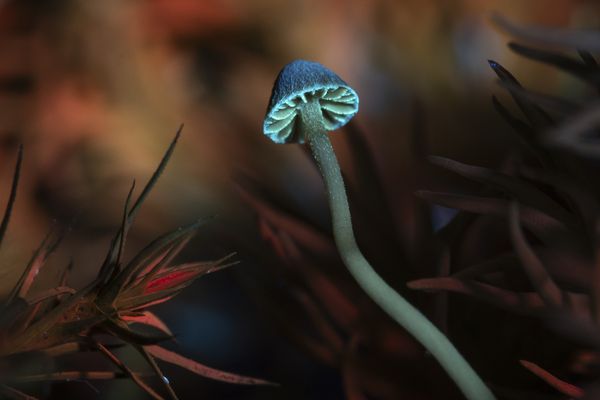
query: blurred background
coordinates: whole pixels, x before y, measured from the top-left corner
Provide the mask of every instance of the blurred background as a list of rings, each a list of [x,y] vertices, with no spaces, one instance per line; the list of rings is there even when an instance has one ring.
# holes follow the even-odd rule
[[[256,299],[262,280],[249,278],[274,258],[257,227],[256,212],[240,195],[239,182],[251,179],[300,215],[327,230],[327,209],[319,177],[300,145],[277,146],[262,136],[262,121],[275,77],[282,66],[297,58],[318,61],[336,72],[359,93],[362,108],[355,120],[376,160],[399,233],[409,244],[414,231],[410,204],[395,201],[418,188],[443,189],[451,178],[436,171],[414,171],[408,142],[412,115],[417,103],[423,116],[427,152],[482,165],[496,165],[514,138],[502,134],[507,128],[491,107],[491,94],[500,92],[487,60],[498,60],[530,88],[575,96],[581,88],[555,71],[512,55],[504,45],[509,40],[488,21],[493,10],[518,22],[561,27],[599,27],[600,8],[595,1],[570,0],[491,0],[298,0],[288,1],[272,0],[4,0],[0,2],[0,187],[7,196],[18,144],[25,145],[25,162],[14,215],[1,256],[0,294],[10,290],[31,253],[54,222],[73,227],[54,259],[57,266],[74,259],[74,285],[79,287],[95,275],[119,221],[123,202],[133,178],[141,185],[148,179],[180,124],[185,124],[182,137],[168,168],[137,219],[128,248],[132,253],[157,235],[197,218],[215,216],[186,251],[185,259],[218,258],[235,251],[239,265],[203,278],[174,300],[155,309],[175,331],[181,353],[214,367],[281,383],[279,388],[238,387],[205,380],[175,368],[164,367],[181,398],[288,399],[333,399],[349,397],[337,367],[322,362],[289,338],[264,309],[270,298]],[[132,382],[87,383],[61,383],[45,389],[48,398],[145,398]],[[354,172],[342,132],[331,136],[348,177]]]

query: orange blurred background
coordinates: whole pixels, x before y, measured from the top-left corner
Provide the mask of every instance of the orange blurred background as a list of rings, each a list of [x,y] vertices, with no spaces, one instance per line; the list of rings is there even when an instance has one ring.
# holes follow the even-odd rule
[[[487,59],[499,60],[530,88],[570,94],[579,88],[550,69],[512,55],[504,45],[510,39],[493,28],[488,17],[493,10],[518,22],[565,27],[598,27],[599,6],[593,1],[571,0],[497,0],[344,0],[49,0],[4,0],[0,8],[0,186],[7,197],[18,143],[25,144],[25,161],[15,212],[1,256],[0,292],[5,293],[16,280],[27,259],[54,221],[74,226],[56,258],[57,265],[74,258],[78,283],[88,280],[99,266],[109,239],[118,224],[128,187],[134,177],[140,186],[147,180],[179,125],[185,124],[182,139],[168,168],[135,225],[130,246],[134,251],[155,235],[199,217],[216,215],[189,253],[195,257],[218,257],[238,249],[232,238],[252,233],[253,213],[239,199],[232,180],[240,171],[252,176],[307,210],[323,201],[319,180],[299,146],[276,146],[262,136],[262,121],[274,78],[285,63],[298,58],[318,61],[336,72],[359,92],[362,106],[357,118],[378,158],[381,170],[393,169],[408,177],[406,144],[410,107],[418,99],[426,112],[429,151],[484,165],[498,159],[498,152],[510,139],[494,133],[505,128],[491,107],[490,94],[498,92]],[[276,333],[264,333],[259,318],[252,315],[239,317],[240,309],[250,312],[242,293],[222,303],[224,292],[213,288],[235,288],[233,276],[227,271],[219,278],[208,277],[196,287],[205,294],[187,296],[185,301],[202,315],[221,321],[224,330],[239,329],[239,323],[249,324],[247,337],[230,332],[220,339],[205,339],[219,348],[231,347],[237,351],[215,351],[209,358],[225,370],[236,363],[250,367],[267,351]],[[267,398],[265,393],[244,389],[232,398]],[[194,398],[194,378],[189,377],[182,398]],[[101,395],[119,399],[121,383]],[[196,340],[191,333],[181,343],[203,354],[188,341]],[[279,364],[267,362],[259,371],[266,373]],[[334,137],[344,163],[344,145]],[[239,270],[250,256],[241,252]],[[223,332],[206,328],[218,337]]]

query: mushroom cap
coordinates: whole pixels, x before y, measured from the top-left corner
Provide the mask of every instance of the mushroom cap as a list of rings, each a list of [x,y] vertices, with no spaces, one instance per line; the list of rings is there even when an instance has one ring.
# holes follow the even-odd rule
[[[300,130],[296,125],[299,120],[298,115],[301,109],[300,105],[307,102],[310,97],[316,98],[320,105],[323,116],[323,127],[328,130],[334,130],[343,126],[358,112],[359,100],[358,96],[354,90],[336,74],[319,63],[302,60],[296,60],[284,66],[276,79],[263,125],[263,133],[276,143],[288,143],[292,142],[303,143],[305,138],[300,136]]]

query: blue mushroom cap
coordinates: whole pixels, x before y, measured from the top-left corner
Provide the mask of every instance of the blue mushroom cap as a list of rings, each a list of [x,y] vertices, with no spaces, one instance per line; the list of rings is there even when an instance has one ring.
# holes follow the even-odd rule
[[[357,113],[359,103],[358,94],[350,87],[336,74],[319,63],[302,60],[296,60],[286,65],[279,74],[275,82],[263,126],[263,133],[276,143],[304,143],[304,138],[300,136],[296,124],[300,104],[307,101],[308,97],[316,97],[320,104],[323,116],[323,124],[326,130],[334,130],[343,126]]]

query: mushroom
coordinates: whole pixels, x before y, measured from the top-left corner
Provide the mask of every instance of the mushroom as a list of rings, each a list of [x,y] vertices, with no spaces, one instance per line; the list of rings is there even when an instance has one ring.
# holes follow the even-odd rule
[[[275,81],[263,127],[264,134],[277,143],[308,143],[323,178],[327,192],[332,221],[334,239],[343,262],[362,289],[392,318],[419,341],[439,362],[469,400],[490,400],[495,398],[481,379],[440,330],[390,286],[376,273],[359,249],[354,236],[348,202],[340,169],[327,132],[344,126],[358,111],[359,100],[355,91],[333,72],[318,63],[301,60],[296,60],[285,66]]]

